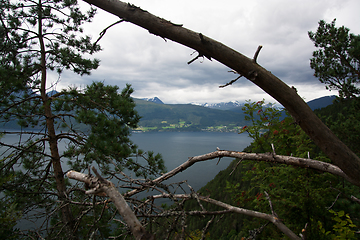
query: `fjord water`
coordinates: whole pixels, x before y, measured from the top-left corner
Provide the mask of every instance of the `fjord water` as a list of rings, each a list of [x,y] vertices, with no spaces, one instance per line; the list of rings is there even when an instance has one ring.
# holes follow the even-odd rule
[[[133,133],[131,139],[139,148],[145,151],[152,151],[161,154],[164,160],[166,168],[169,171],[188,160],[188,158],[212,152],[219,148],[223,150],[241,151],[250,144],[251,140],[246,133],[240,134],[229,132],[148,132],[146,133]],[[167,183],[174,182],[179,182],[185,180],[196,190],[200,188],[215,177],[218,172],[226,168],[233,159],[231,158],[222,158],[220,162],[216,159],[196,163],[189,168],[168,180]],[[19,141],[19,135],[5,135],[2,140],[9,144],[15,143]],[[60,151],[65,150],[66,142],[60,142],[59,147]],[[1,154],[6,150],[1,148],[0,152]],[[64,171],[71,170],[64,166]],[[26,134],[22,139],[27,139]]]
[[[229,132],[149,132],[145,133],[133,133],[131,139],[139,148],[145,151],[151,151],[162,154],[167,170],[169,171],[188,160],[188,158],[216,151],[217,147],[223,150],[241,151],[250,144],[251,140],[246,133],[240,134]],[[189,168],[170,179],[166,182],[178,182],[184,180],[188,180],[188,182],[196,191],[209,181],[215,177],[218,172],[226,168],[233,159],[231,158],[222,158],[220,162],[216,159],[196,163]],[[13,144],[19,141],[20,135],[5,135],[2,140],[9,144]],[[60,152],[65,150],[66,143],[63,141],[59,143]],[[0,154],[4,153],[5,148],[0,148]],[[28,139],[27,135],[23,135],[22,139]],[[64,166],[64,171],[69,170],[67,166]]]
[[[169,171],[183,163],[190,157],[196,156],[212,152],[219,148],[223,150],[228,150],[241,151],[250,144],[251,140],[248,135],[226,132],[150,132],[148,133],[133,133],[131,139],[139,148],[145,151],[151,151],[162,154],[167,170]],[[233,159],[231,158],[222,158],[220,162],[216,159],[196,163],[187,169],[166,181],[168,183],[180,182],[186,180],[192,186],[195,192],[215,177],[218,172],[226,168]],[[2,140],[9,144],[13,144],[19,141],[19,135],[5,135]],[[29,222],[23,219],[15,227],[22,229],[27,229],[30,227],[35,227],[34,223]],[[60,142],[59,145],[60,152],[64,150],[66,145],[65,142]],[[5,149],[0,148],[0,154],[6,154]],[[159,200],[160,203],[167,203],[167,201]],[[64,171],[70,170],[65,165]],[[140,198],[144,197],[144,194],[140,194]],[[26,134],[22,139],[27,139]],[[43,218],[36,221],[42,222]]]
[[[154,153],[161,153],[168,171],[169,171],[188,160],[188,158],[216,151],[217,147],[223,150],[241,151],[250,144],[251,140],[246,134],[240,134],[229,132],[151,132],[147,133],[134,133],[130,139],[141,149],[145,151],[154,151]],[[185,180],[193,187],[195,191],[203,186],[215,177],[218,172],[226,168],[233,159],[231,158],[222,158],[220,162],[216,159],[196,163],[192,166],[167,181],[167,183],[174,182],[179,182]]]

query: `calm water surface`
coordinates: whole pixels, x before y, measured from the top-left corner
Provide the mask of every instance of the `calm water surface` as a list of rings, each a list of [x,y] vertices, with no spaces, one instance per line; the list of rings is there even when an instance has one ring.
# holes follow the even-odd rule
[[[140,149],[147,151],[150,150],[156,153],[161,153],[168,171],[178,166],[188,160],[189,157],[197,156],[215,151],[217,147],[223,150],[228,150],[241,151],[250,144],[251,140],[247,135],[234,133],[208,132],[155,132],[153,133],[134,133],[131,138],[134,143],[138,145]],[[215,159],[197,163],[192,166],[181,173],[168,180],[168,182],[178,182],[184,180],[188,180],[188,182],[196,191],[203,186],[209,181],[215,177],[218,172],[226,168],[233,159],[231,158],[222,158],[219,164],[217,165],[218,159]]]
[[[196,156],[216,151],[217,147],[223,150],[228,150],[241,151],[250,144],[251,140],[248,136],[249,135],[233,133],[209,132],[153,132],[148,133],[133,133],[131,139],[139,148],[145,151],[153,151],[162,155],[167,169],[169,171],[183,163],[190,157]],[[195,163],[194,165],[170,179],[166,182],[178,182],[184,180],[188,180],[188,182],[196,191],[203,186],[209,181],[215,177],[218,172],[226,168],[233,159],[229,158],[222,158],[218,165],[218,159],[216,159]],[[15,143],[19,141],[19,135],[5,135],[2,140],[10,144]],[[59,142],[59,149],[62,151],[65,147],[65,142]],[[64,171],[69,170],[65,164],[64,167]],[[0,149],[0,154],[3,153],[4,149]]]

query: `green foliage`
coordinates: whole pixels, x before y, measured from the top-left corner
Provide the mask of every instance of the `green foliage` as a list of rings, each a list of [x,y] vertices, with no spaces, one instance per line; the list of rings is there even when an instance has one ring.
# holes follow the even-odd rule
[[[332,219],[335,223],[333,226],[332,231],[326,231],[323,227],[322,223],[319,220],[318,225],[320,232],[326,236],[330,236],[332,240],[345,240],[358,239],[355,237],[356,227],[357,227],[353,222],[350,217],[349,214],[345,214],[345,212],[343,211],[336,212],[332,210],[328,211],[334,215]]]
[[[360,116],[360,98],[354,98],[350,99],[339,99],[334,102],[334,104],[320,110],[315,110],[315,113],[317,113],[322,121],[338,136],[340,140],[344,142],[354,153],[360,156],[360,126],[359,122]]]
[[[355,188],[348,183],[346,183],[327,173],[321,173],[313,170],[300,168],[284,165],[277,165],[260,162],[256,163],[250,162],[251,170],[244,173],[243,179],[250,182],[250,187],[243,196],[240,196],[236,199],[241,202],[249,200],[251,208],[257,210],[264,212],[268,212],[268,204],[263,194],[265,191],[269,194],[275,210],[280,217],[284,220],[286,225],[295,232],[300,232],[307,222],[308,226],[306,232],[308,238],[318,238],[318,231],[316,227],[316,222],[321,219],[328,224],[330,215],[323,210],[331,205],[338,193],[332,189],[340,189],[348,194],[350,192],[355,193]],[[252,136],[258,136],[247,150],[256,151],[258,148],[266,151],[272,151],[271,144],[274,144],[276,154],[303,157],[309,156],[313,159],[323,161],[329,161],[319,150],[309,138],[293,121],[289,116],[281,121],[275,118],[262,118],[263,122],[259,121],[255,122],[255,127],[250,127],[247,129],[257,131]],[[342,199],[337,201],[336,207],[341,209],[347,207],[346,200]],[[253,107],[249,106],[245,106],[245,111],[255,112],[263,106]],[[261,133],[261,128],[258,126],[267,126],[266,132]],[[266,231],[270,230],[264,229],[264,235],[273,234]]]
[[[21,212],[17,209],[17,205],[11,198],[4,196],[2,196],[0,200],[0,238],[3,239],[18,239],[18,234],[17,236],[16,231],[14,228],[16,224],[16,223],[21,217]],[[14,175],[6,175],[8,176],[3,176],[0,180],[0,189],[2,189],[4,184],[13,180],[14,179]],[[0,162],[1,162],[0,166],[2,166],[5,159],[2,159]]]
[[[273,107],[273,104],[265,104],[264,100],[255,103],[247,102],[243,108],[245,115],[246,113],[245,120],[249,121],[249,125],[242,128],[239,134],[246,132],[253,140],[252,144],[244,151],[253,152],[273,152],[272,145],[274,145],[276,153],[280,155],[292,155],[300,157],[307,157],[309,151],[311,153],[318,151],[316,147],[298,125],[295,124],[292,118],[287,114],[285,118],[281,115],[285,115],[281,111]]]
[[[313,51],[313,57],[310,62],[310,66],[315,72],[314,76],[318,77],[321,82],[326,84],[326,88],[339,90],[340,97],[347,98],[358,96],[360,92],[359,88],[356,86],[360,81],[360,73],[359,69],[360,59],[360,35],[349,34],[349,29],[343,26],[338,28],[335,25],[336,18],[329,24],[322,20],[319,22],[319,26],[316,33],[310,32],[308,33],[310,38],[319,50]]]
[[[17,209],[17,205],[11,199],[7,198],[3,198],[1,199],[0,212],[0,238],[3,239],[18,239],[18,236],[19,237],[14,228],[17,222],[21,217],[21,212]]]
[[[199,229],[195,230],[190,233],[189,234],[185,239],[188,240],[198,240],[202,239],[202,233]],[[178,239],[181,235],[182,234],[176,233],[175,232],[174,239]],[[206,234],[205,235],[205,239],[209,239],[210,234],[208,233]]]

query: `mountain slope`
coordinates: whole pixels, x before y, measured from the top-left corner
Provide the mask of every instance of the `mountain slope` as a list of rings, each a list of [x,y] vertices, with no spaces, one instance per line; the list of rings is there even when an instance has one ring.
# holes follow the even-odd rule
[[[156,127],[156,130],[165,130],[188,131],[196,131],[213,126],[231,126],[233,127],[245,125],[244,116],[242,113],[237,113],[229,111],[212,109],[204,107],[188,104],[158,104],[138,99],[134,99],[136,104],[136,109],[141,117],[140,125],[144,127]],[[178,125],[182,123],[182,127],[178,128],[173,125]],[[174,126],[171,130],[170,126]]]
[[[159,104],[164,104],[158,97],[155,97],[151,98],[144,98],[140,100],[144,100],[149,102],[153,102]]]
[[[336,97],[337,96],[333,95],[331,96],[326,96],[315,99],[308,102],[307,103],[312,110],[318,109],[322,108],[327,107],[327,106],[332,104]]]

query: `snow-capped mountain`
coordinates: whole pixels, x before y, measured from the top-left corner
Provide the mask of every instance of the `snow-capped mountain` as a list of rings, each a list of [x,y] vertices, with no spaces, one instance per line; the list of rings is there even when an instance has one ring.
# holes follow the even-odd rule
[[[190,104],[201,106],[215,109],[224,110],[228,110],[234,108],[243,106],[244,104],[243,102],[235,101],[230,101],[230,102],[212,103],[202,103],[204,104],[198,103],[192,103]]]
[[[151,98],[145,98],[141,99],[143,100],[156,103],[160,104],[164,104],[158,97],[155,97]]]

